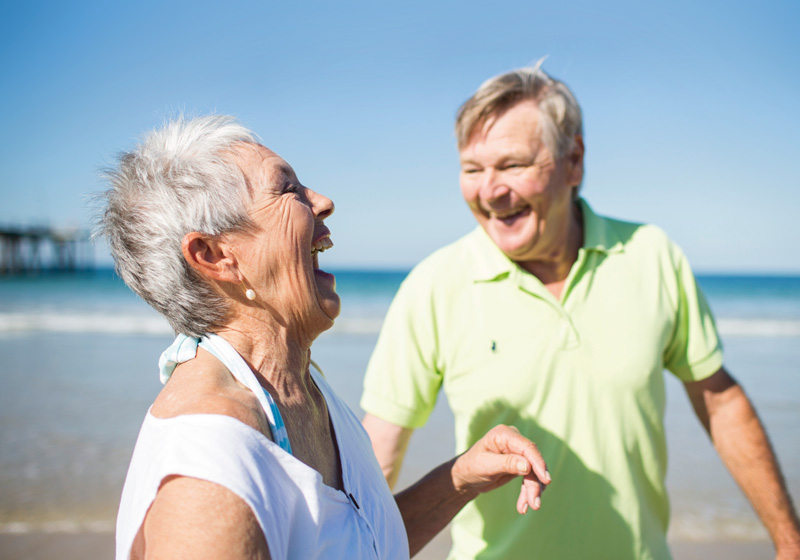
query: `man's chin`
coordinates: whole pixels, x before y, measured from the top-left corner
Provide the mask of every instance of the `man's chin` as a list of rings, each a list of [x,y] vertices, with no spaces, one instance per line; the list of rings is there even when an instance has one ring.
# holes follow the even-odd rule
[[[531,253],[531,249],[535,244],[535,240],[528,235],[521,233],[512,233],[492,228],[487,232],[489,236],[501,251],[512,260],[524,260]]]

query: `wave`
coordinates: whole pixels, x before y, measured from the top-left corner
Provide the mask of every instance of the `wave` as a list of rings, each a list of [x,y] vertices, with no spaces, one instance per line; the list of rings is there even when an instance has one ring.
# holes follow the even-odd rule
[[[722,336],[739,337],[800,337],[800,320],[796,319],[754,319],[722,318],[717,321],[718,330]]]
[[[101,520],[85,521],[64,519],[64,520],[41,522],[10,522],[0,523],[0,534],[56,533],[74,534],[85,533],[102,533],[113,532],[115,528],[115,520]]]
[[[380,331],[383,321],[383,316],[378,317],[343,317],[337,318],[335,323],[329,334],[358,335],[377,335]]]
[[[165,319],[156,314],[130,313],[83,313],[34,312],[30,313],[0,313],[0,334],[20,334],[42,332],[65,333],[172,335],[173,331]],[[721,318],[717,322],[719,332],[724,337],[749,337],[800,338],[800,319],[748,318]],[[383,315],[363,315],[339,317],[330,334],[339,335],[376,335],[382,327]]]
[[[695,542],[725,541],[729,540],[742,541],[763,541],[769,538],[767,531],[754,515],[748,512],[739,514],[720,508],[716,511],[706,507],[705,511],[675,513],[671,518],[669,531],[670,537],[678,541]]]
[[[0,336],[6,335],[40,333],[71,333],[128,335],[132,334],[149,335],[173,335],[173,330],[165,319],[157,314],[127,313],[82,313],[34,312],[32,313],[0,313]],[[383,316],[371,317],[350,317],[338,318],[330,334],[353,335],[370,335],[377,334],[381,328]]]
[[[745,541],[762,541],[768,538],[766,530],[754,517],[742,515],[738,516],[722,511],[714,512],[709,511],[698,514],[675,514],[670,525],[670,537],[675,540],[685,542],[713,542],[726,540]],[[56,521],[30,522],[0,522],[0,534],[34,534],[38,533],[55,534],[112,533],[116,527],[113,519],[85,521],[66,519]]]
[[[94,313],[87,314],[69,313],[2,313],[0,317],[0,333],[12,334],[37,332],[68,333],[132,334],[172,335],[173,331],[165,319],[157,315]]]

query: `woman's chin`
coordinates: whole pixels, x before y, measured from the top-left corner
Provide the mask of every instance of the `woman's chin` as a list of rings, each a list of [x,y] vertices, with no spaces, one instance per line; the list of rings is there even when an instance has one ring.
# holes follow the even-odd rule
[[[341,301],[338,295],[334,292],[332,296],[319,297],[320,307],[327,317],[332,321],[336,319],[339,315],[341,310]]]
[[[332,322],[339,314],[341,310],[341,300],[339,296],[336,292],[336,285],[335,276],[320,269],[316,269],[314,272],[317,290],[317,298],[320,307]]]

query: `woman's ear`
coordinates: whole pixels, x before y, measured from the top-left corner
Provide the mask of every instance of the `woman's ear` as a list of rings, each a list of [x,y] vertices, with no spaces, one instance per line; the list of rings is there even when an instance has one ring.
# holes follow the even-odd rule
[[[224,242],[216,238],[205,235],[198,232],[190,232],[185,235],[182,242],[182,253],[189,265],[204,277],[218,281],[238,283],[240,280],[237,271],[237,262],[235,257]]]

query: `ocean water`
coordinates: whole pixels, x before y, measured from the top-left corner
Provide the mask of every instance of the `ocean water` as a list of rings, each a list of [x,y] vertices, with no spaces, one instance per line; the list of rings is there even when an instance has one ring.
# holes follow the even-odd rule
[[[142,302],[108,269],[89,273],[27,277],[0,277],[0,532],[71,532],[112,530],[121,487],[142,417],[160,389],[156,365],[158,355],[173,339],[167,322]],[[726,365],[750,395],[770,435],[792,494],[800,498],[800,338],[800,276],[736,276],[702,275],[698,278],[713,308],[725,346]],[[671,536],[675,540],[765,539],[766,534],[714,452],[691,409],[680,384],[667,374],[668,406],[666,418],[670,456],[668,480],[673,510]],[[316,341],[312,354],[336,389],[357,412],[363,373],[389,303],[406,272],[337,271],[336,276],[344,308],[335,326]],[[415,433],[399,485],[411,482],[453,454],[452,418],[443,397],[427,426]]]

